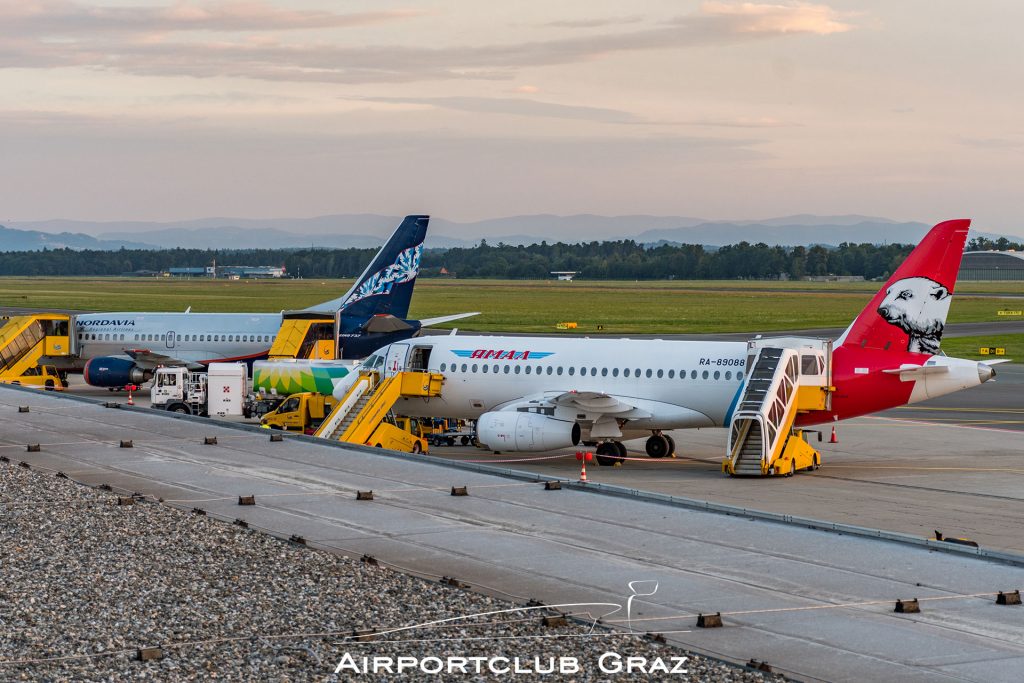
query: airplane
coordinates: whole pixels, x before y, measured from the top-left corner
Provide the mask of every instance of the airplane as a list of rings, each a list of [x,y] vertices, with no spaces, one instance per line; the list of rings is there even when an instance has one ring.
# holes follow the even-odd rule
[[[676,446],[665,430],[728,426],[751,375],[751,354],[746,342],[475,336],[446,335],[393,343],[364,360],[363,367],[381,369],[386,377],[402,370],[429,370],[445,376],[441,397],[400,399],[394,412],[413,417],[443,416],[477,420],[477,439],[492,451],[543,451],[586,443],[596,445],[599,464],[612,465],[626,457],[622,440],[648,435],[645,452],[653,458],[673,453]],[[990,364],[938,355],[941,336],[949,308],[970,220],[951,220],[934,226],[842,335],[830,344],[832,393],[826,409],[799,414],[797,426],[830,423],[932,398],[984,383],[996,375]]]
[[[284,312],[269,314],[243,313],[93,313],[74,316],[78,361],[86,361],[82,370],[85,381],[92,386],[115,388],[146,381],[158,366],[185,366],[198,371],[212,362],[253,361],[266,358],[282,324]],[[412,215],[405,218],[353,285],[344,295],[298,312],[302,314],[335,319],[338,332],[338,359],[360,359],[382,345],[417,335],[423,327],[447,322],[478,314],[464,313],[422,320],[406,320],[419,267],[429,216]]]

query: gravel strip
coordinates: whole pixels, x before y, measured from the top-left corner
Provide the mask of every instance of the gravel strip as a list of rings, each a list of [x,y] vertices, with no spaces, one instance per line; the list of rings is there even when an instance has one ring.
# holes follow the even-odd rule
[[[116,495],[92,489],[41,471],[0,463],[0,681],[180,681],[489,680],[630,681],[634,680],[741,681],[782,680],[698,656],[636,636],[591,635],[579,624],[543,628],[537,613],[482,617],[448,627],[406,631],[386,638],[435,642],[350,642],[352,630],[391,628],[516,607],[510,603],[329,553],[303,548],[262,533],[151,502],[120,506]],[[485,660],[478,675],[471,659],[465,673],[425,673],[417,667],[402,674],[333,672],[347,652],[358,667],[363,657],[414,657],[430,671],[435,665],[429,657],[517,658],[525,669],[550,667],[548,658],[555,657],[555,674],[492,674]],[[654,660],[689,655],[688,675],[606,673],[597,662],[605,652]],[[161,659],[138,661],[139,647],[161,647]],[[576,658],[580,671],[558,673],[559,657]]]

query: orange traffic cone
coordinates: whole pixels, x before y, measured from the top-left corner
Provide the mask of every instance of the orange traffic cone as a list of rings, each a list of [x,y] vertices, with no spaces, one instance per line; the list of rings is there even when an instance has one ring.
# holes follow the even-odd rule
[[[836,429],[835,424],[833,426],[829,443],[838,443],[838,441]]]
[[[579,481],[583,482],[587,482],[586,466],[586,462],[592,459],[592,453],[577,452],[576,455],[577,460],[581,461],[581,470],[580,477]]]
[[[134,405],[133,397],[132,392],[132,388],[133,387],[129,386],[129,394],[128,398],[127,405],[132,406]]]

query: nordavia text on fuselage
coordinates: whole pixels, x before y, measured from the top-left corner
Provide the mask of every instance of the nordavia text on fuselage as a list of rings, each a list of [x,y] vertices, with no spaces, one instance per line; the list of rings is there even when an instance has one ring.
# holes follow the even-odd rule
[[[445,375],[441,398],[403,398],[394,409],[401,415],[476,418],[479,440],[495,450],[547,450],[588,441],[608,441],[617,446],[623,440],[671,429],[728,425],[745,383],[747,344],[728,342],[532,337],[475,337],[449,336],[422,338],[392,344],[365,360],[364,366],[381,368],[387,376],[403,369],[429,369]],[[989,364],[937,355],[970,221],[955,219],[935,226],[833,346],[831,408],[799,415],[797,424],[808,425],[845,419],[935,397],[983,383],[995,375]],[[502,445],[487,443],[488,434]],[[351,383],[339,385],[336,396]]]
[[[102,313],[76,315],[78,358],[86,361],[83,371],[85,380],[91,385],[112,387],[143,383],[156,367],[182,365],[200,369],[212,362],[251,361],[266,357],[282,323],[282,314],[224,313],[185,313]],[[408,216],[401,223],[350,289],[342,296],[306,309],[329,317],[337,315],[340,324],[338,346],[341,358],[363,358],[382,345],[417,334],[422,327],[458,319],[475,313],[458,314],[425,320],[406,320],[418,270],[429,216]],[[375,324],[380,324],[381,331],[375,331]],[[393,324],[383,324],[385,317]]]

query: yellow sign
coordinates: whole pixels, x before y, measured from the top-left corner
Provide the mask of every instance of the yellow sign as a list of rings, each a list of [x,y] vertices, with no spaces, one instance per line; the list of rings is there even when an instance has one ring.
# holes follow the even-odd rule
[[[556,329],[575,329],[579,326],[577,322],[561,322],[556,325]]]
[[[995,355],[1005,355],[1005,348],[999,347],[998,346],[995,350]]]
[[[1020,316],[1024,315],[1024,311],[1020,310],[1001,310],[997,312],[997,316]]]
[[[980,347],[979,350],[980,355],[989,355],[990,351],[989,347]]]
[[[1005,355],[1005,347],[982,347],[978,349],[980,355]]]

